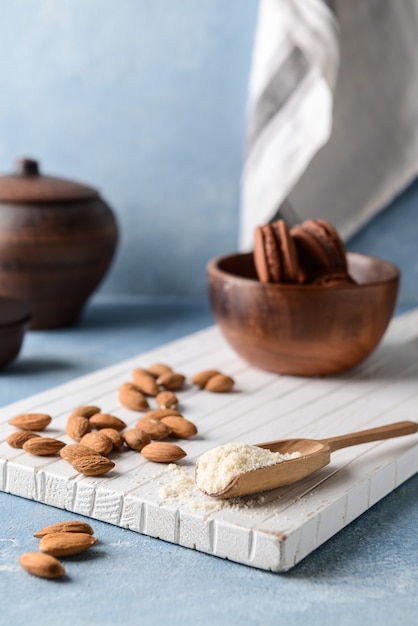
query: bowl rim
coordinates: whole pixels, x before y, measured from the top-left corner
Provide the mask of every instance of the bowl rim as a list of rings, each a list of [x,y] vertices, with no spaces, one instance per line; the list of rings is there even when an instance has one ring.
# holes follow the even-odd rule
[[[14,322],[6,324],[0,324],[0,332],[7,331],[12,331],[18,329],[23,328],[26,326],[28,326],[31,320],[31,316],[29,315],[24,318]]]
[[[281,289],[289,291],[295,290],[304,291],[324,290],[324,286],[316,284],[278,283],[263,283],[256,279],[235,274],[223,270],[219,266],[222,261],[236,257],[248,257],[252,256],[253,252],[241,252],[237,252],[216,256],[209,260],[207,264],[207,271],[209,275],[215,275],[220,278],[228,277],[239,283],[252,284],[268,289]],[[357,257],[369,259],[386,265],[390,273],[386,278],[362,283],[347,283],[335,284],[327,286],[326,290],[360,289],[364,289],[399,281],[401,272],[399,268],[392,262],[382,258],[357,252],[346,251],[348,259]]]

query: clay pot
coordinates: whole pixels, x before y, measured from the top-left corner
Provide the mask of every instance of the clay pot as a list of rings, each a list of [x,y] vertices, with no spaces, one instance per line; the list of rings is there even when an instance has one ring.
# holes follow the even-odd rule
[[[32,329],[48,329],[71,325],[76,322],[86,301],[106,274],[115,252],[118,235],[117,225],[111,209],[93,188],[79,183],[40,174],[37,162],[30,159],[21,159],[17,164],[16,173],[0,177],[0,296],[29,301]]]
[[[29,307],[27,302],[0,298],[0,369],[10,364],[18,355],[22,346],[25,333],[29,325]]]

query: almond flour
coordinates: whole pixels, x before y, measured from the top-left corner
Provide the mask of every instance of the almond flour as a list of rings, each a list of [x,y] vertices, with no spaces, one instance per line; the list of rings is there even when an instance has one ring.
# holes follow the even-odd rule
[[[205,493],[210,494],[215,494],[226,488],[239,474],[264,467],[270,466],[284,461],[299,457],[301,453],[297,452],[283,454],[273,452],[256,446],[243,443],[230,443],[219,446],[208,451],[201,456],[198,460],[198,470],[196,473],[196,483],[199,489]]]

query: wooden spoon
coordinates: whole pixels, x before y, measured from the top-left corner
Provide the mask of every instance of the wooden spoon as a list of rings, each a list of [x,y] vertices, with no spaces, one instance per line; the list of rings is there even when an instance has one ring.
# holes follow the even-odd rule
[[[290,439],[258,444],[259,447],[275,452],[285,453],[300,452],[302,456],[289,460],[283,461],[273,465],[252,470],[239,474],[222,490],[216,493],[207,493],[206,495],[219,498],[229,498],[248,495],[269,490],[296,482],[325,466],[330,462],[331,453],[339,449],[364,443],[393,438],[418,432],[418,424],[411,421],[404,421],[353,433],[319,440],[305,439]],[[198,472],[198,465],[195,471]]]

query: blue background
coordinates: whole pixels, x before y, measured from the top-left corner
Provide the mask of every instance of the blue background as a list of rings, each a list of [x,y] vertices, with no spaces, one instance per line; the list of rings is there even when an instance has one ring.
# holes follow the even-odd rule
[[[173,294],[199,297],[206,291],[205,264],[210,257],[237,249],[238,233],[239,187],[245,139],[246,98],[258,4],[258,0],[39,0],[0,0],[0,173],[10,173],[17,158],[27,156],[39,159],[43,172],[85,182],[97,188],[114,209],[121,229],[120,245],[111,270],[100,291],[115,294]]]

